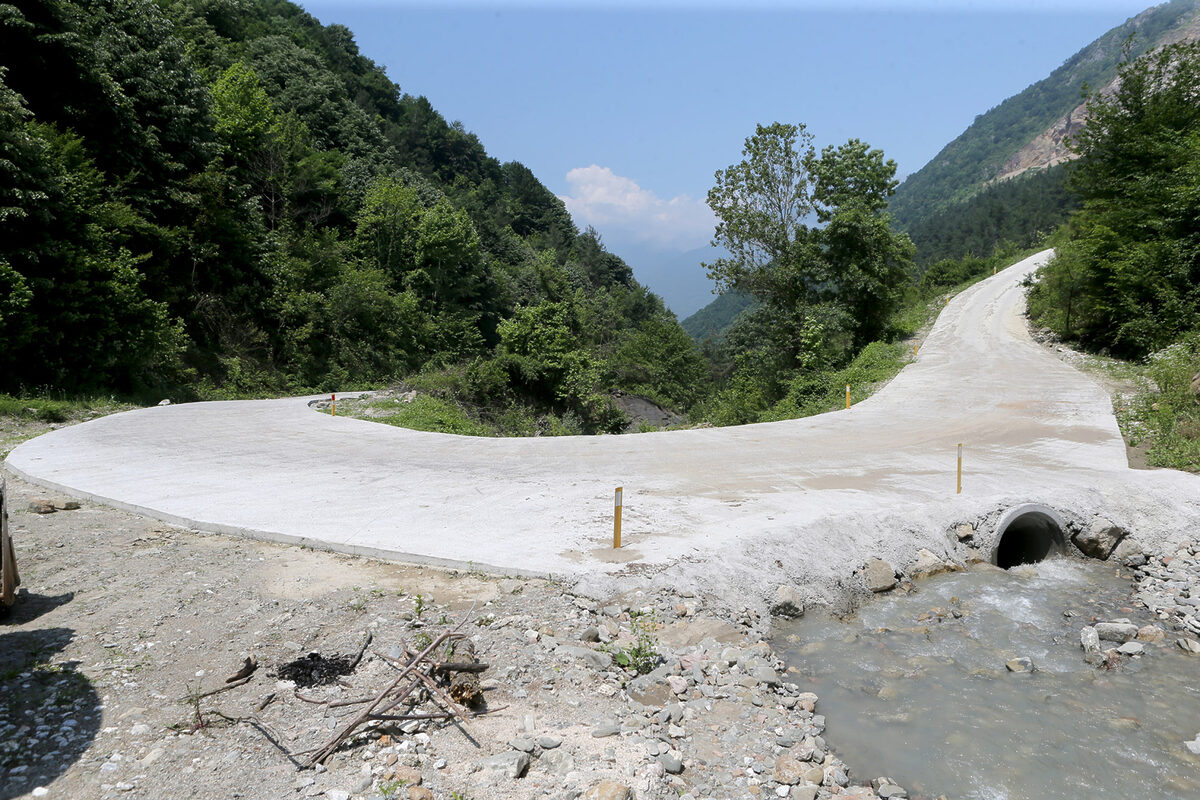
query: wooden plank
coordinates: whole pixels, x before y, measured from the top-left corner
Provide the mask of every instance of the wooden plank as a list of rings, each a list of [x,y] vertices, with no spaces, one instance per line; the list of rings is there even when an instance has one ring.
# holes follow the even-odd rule
[[[11,606],[16,600],[16,588],[20,582],[19,574],[17,569],[14,549],[8,528],[8,506],[6,502],[6,488],[4,480],[0,478],[0,603],[4,606]]]

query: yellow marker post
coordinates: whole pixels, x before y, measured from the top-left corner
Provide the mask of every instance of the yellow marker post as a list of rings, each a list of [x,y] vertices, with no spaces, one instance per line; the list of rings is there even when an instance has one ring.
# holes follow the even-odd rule
[[[950,298],[951,297],[947,296],[945,298],[945,305],[948,306]]]
[[[336,393],[331,393],[331,415],[336,417]]]
[[[914,344],[913,350],[914,354],[914,357],[918,355],[919,345]]]
[[[845,406],[848,410],[851,406],[851,389],[850,385],[846,385],[845,400],[846,405]]]
[[[614,508],[614,521],[613,548],[618,550],[621,546],[621,524],[623,499],[622,501],[623,487],[617,487],[615,491]]]
[[[963,446],[961,442],[957,446],[957,488],[956,493],[961,493],[962,487],[962,468]]]

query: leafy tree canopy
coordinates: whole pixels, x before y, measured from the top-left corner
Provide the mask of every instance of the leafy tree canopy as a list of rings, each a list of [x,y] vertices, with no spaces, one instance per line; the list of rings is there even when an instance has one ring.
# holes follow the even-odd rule
[[[776,318],[787,318],[793,332],[788,349],[793,360],[802,361],[817,327],[816,317],[843,319],[829,336],[848,330],[853,343],[863,344],[878,335],[888,314],[895,308],[908,274],[914,248],[906,236],[891,232],[885,211],[888,197],[896,188],[894,160],[885,160],[882,152],[856,139],[837,147],[827,147],[817,154],[805,126],[777,122],[768,126],[758,125],[754,135],[746,139],[742,161],[718,172],[707,200],[719,220],[713,244],[725,248],[731,255],[704,266],[719,289],[747,293],[772,308]]]

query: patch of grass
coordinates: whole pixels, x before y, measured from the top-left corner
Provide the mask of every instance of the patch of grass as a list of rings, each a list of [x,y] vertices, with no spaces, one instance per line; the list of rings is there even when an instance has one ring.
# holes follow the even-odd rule
[[[75,397],[25,394],[17,395],[0,393],[0,459],[4,458],[17,445],[46,431],[46,426],[83,421],[137,407],[133,404],[110,397]]]
[[[1149,356],[1134,379],[1138,389],[1131,399],[1116,402],[1116,413],[1123,434],[1130,445],[1148,444],[1147,463],[1151,466],[1164,467],[1200,473],[1200,397],[1192,391],[1192,382],[1200,372],[1200,330],[1189,335],[1172,345]]]
[[[378,789],[379,795],[387,800],[397,800],[402,797],[407,797],[407,792],[404,791],[408,785],[408,781],[401,779],[394,779],[380,782]]]
[[[131,404],[121,402],[111,397],[57,398],[38,396],[0,394],[0,417],[9,417],[21,420],[34,420],[47,423],[60,423],[83,418],[91,418],[113,412],[133,408]]]
[[[764,416],[764,421],[790,419],[824,413],[845,407],[845,386],[850,385],[851,404],[864,400],[889,381],[911,360],[911,351],[899,343],[873,342],[865,347],[848,366],[840,370],[801,373],[792,380],[788,393]]]
[[[376,420],[383,423],[422,431],[438,432],[476,436],[485,436],[494,435],[494,430],[470,417],[464,409],[456,403],[428,395],[419,395],[409,402],[399,405],[395,413]]]
[[[645,614],[632,613],[630,622],[635,641],[627,648],[617,650],[613,655],[616,663],[639,674],[649,673],[657,666],[660,659],[657,641],[652,634],[658,627],[657,620],[654,614]]]

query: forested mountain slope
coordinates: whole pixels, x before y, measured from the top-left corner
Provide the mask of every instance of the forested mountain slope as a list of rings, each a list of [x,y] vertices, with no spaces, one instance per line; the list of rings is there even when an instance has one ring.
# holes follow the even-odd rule
[[[937,214],[956,207],[999,179],[1049,167],[1070,157],[1062,141],[1078,130],[1082,123],[1081,94],[1085,86],[1097,91],[1112,83],[1127,47],[1129,56],[1136,57],[1164,43],[1197,37],[1200,24],[1200,0],[1172,0],[1144,11],[1083,48],[1047,77],[978,117],[963,133],[947,145],[928,164],[906,178],[892,199],[890,209],[899,228],[911,231]]]
[[[575,414],[589,426],[604,426],[610,388],[643,389],[682,404],[701,361],[676,320],[592,231],[578,232],[561,202],[522,164],[491,159],[475,136],[442,118],[426,99],[406,94],[357,49],[349,29],[323,25],[286,0],[21,0],[0,6],[0,337],[0,391],[40,387],[66,390],[246,392],[329,387],[391,380],[418,370],[456,367],[486,402],[526,401]],[[676,356],[677,374],[658,375],[647,341]]]

